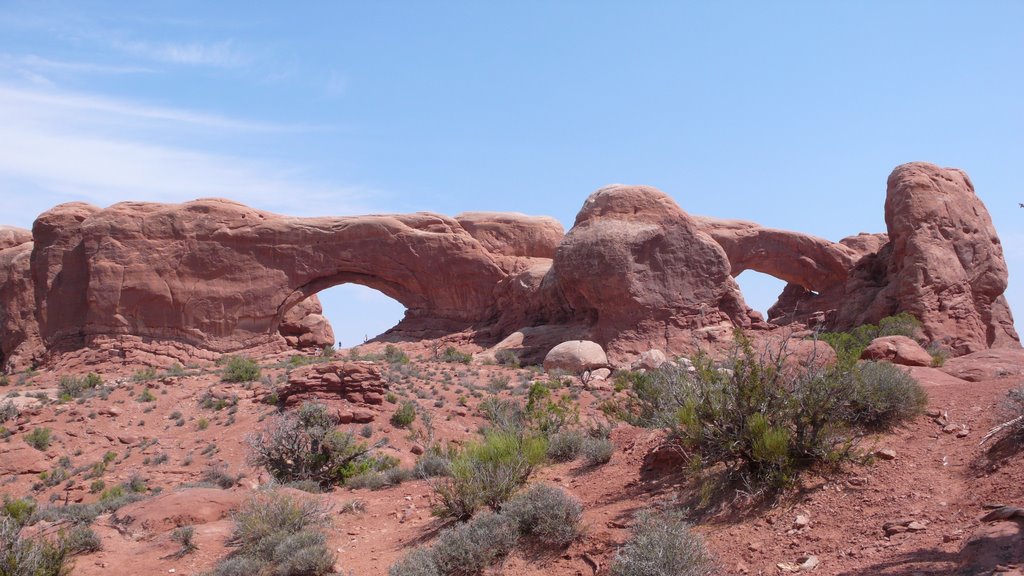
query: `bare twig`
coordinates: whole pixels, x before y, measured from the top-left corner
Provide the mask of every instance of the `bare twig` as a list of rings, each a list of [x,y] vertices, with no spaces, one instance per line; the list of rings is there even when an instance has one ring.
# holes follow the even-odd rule
[[[989,439],[1005,429],[1016,425],[1021,422],[1024,422],[1024,414],[999,425],[990,430],[982,439],[979,443],[979,446],[984,444]]]

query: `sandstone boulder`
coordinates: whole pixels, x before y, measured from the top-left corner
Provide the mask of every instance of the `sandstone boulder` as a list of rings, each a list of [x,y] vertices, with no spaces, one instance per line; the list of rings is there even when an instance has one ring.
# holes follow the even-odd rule
[[[871,341],[861,354],[861,359],[878,361],[882,360],[906,366],[930,366],[932,362],[932,356],[915,341],[909,337],[896,335],[877,338]]]
[[[607,355],[600,345],[591,341],[574,340],[561,343],[550,350],[545,357],[543,364],[545,370],[549,372],[558,370],[573,374],[581,374],[586,371],[607,367],[608,363]]]
[[[665,354],[665,353],[658,349],[653,349],[642,353],[639,358],[635,361],[632,367],[634,369],[656,370],[662,366],[668,359]]]

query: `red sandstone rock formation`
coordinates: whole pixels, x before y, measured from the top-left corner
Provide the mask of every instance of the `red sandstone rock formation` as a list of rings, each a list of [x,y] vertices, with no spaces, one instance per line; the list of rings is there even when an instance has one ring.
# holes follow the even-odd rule
[[[388,387],[376,365],[368,362],[329,362],[301,367],[291,371],[287,385],[277,391],[278,397],[287,406],[294,406],[306,401],[315,401],[325,403],[338,411],[339,421],[343,424],[355,422],[364,423],[374,420],[376,413],[368,407],[383,404]]]
[[[770,321],[821,322],[826,329],[844,330],[902,312],[909,312],[921,320],[924,336],[962,354],[990,348],[1020,347],[1010,311],[1003,294],[1009,279],[999,239],[987,211],[964,172],[924,163],[911,163],[897,167],[888,178],[885,214],[888,236],[847,238],[842,243],[863,253],[850,271],[848,280],[815,294],[804,286],[790,283],[769,313]]]
[[[551,276],[573,317],[587,320],[592,326],[592,339],[605,345],[611,355],[637,353],[652,348],[678,350],[692,347],[693,331],[709,327],[750,325],[748,310],[730,273],[730,265],[725,251],[664,193],[652,187],[615,185],[603,188],[589,197],[555,255]]]
[[[324,288],[352,281],[378,290],[407,306],[407,315],[388,337],[416,339],[467,331],[482,344],[493,344],[519,331],[522,358],[541,358],[551,346],[568,339],[594,340],[617,362],[653,348],[678,353],[729,345],[733,327],[772,328],[746,306],[732,277],[746,269],[760,270],[791,282],[768,314],[774,323],[819,324],[828,329],[846,329],[906,310],[921,319],[925,336],[961,353],[993,347],[1020,347],[1004,297],[1007,274],[998,237],[968,178],[961,172],[918,162],[898,167],[890,177],[885,211],[888,234],[860,234],[835,243],[808,235],[764,228],[752,223],[690,217],[660,190],[641,186],[609,186],[589,196],[568,235],[551,218],[471,212],[455,218],[426,213],[338,218],[291,218],[254,210],[228,200],[201,200],[178,205],[126,202],[103,209],[79,203],[60,205],[38,217],[29,240],[26,231],[0,227],[0,352],[8,370],[84,348],[134,360],[205,358],[246,349],[283,350],[287,346],[323,346],[334,337],[312,296]]]

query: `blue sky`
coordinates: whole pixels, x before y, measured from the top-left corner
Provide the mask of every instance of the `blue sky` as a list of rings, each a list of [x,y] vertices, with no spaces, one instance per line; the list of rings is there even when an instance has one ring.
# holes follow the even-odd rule
[[[29,227],[36,214],[62,201],[83,200],[104,206],[122,200],[182,201],[199,197],[229,197],[260,208],[291,215],[332,215],[429,210],[452,215],[469,210],[506,210],[553,215],[568,228],[587,194],[607,183],[643,183],[660,187],[691,213],[745,219],[836,239],[862,231],[884,231],[883,208],[886,175],[899,163],[921,159],[967,170],[996,222],[1011,270],[1010,304],[1023,315],[1024,297],[1017,274],[1024,269],[1024,170],[1024,33],[1024,2],[531,2],[0,2],[0,193],[4,223]],[[372,336],[401,318],[401,306],[370,290],[347,286],[323,292],[329,318],[344,346]],[[750,305],[763,311],[773,302],[782,283],[746,272],[739,280]]]

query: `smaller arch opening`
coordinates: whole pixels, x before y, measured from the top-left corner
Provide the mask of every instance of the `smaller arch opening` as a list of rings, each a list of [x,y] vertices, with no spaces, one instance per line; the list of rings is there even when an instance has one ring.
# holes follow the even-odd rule
[[[323,314],[331,324],[334,332],[335,345],[341,348],[350,348],[378,336],[398,324],[405,316],[406,308],[402,304],[379,291],[359,284],[348,283],[321,290],[317,295],[324,310]]]
[[[735,279],[741,290],[744,299],[749,307],[761,313],[764,318],[768,319],[767,310],[776,303],[787,283],[773,276],[748,269],[737,275]]]

